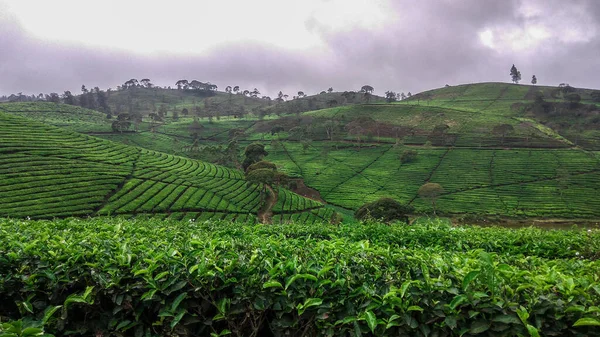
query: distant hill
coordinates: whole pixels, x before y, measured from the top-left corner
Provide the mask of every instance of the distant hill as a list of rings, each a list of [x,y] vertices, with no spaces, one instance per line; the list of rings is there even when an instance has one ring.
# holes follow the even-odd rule
[[[258,185],[247,184],[241,172],[212,164],[116,143],[69,131],[28,119],[0,112],[0,209],[0,217],[44,218],[92,215],[127,215],[146,214],[161,215],[165,217],[199,219],[225,219],[253,222],[262,203]],[[273,210],[275,217],[302,218],[309,221],[330,219],[332,212],[319,203],[282,190],[281,195]]]

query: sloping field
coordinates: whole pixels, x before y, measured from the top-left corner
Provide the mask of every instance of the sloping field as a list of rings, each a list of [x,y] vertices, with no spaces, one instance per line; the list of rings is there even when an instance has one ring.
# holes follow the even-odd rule
[[[334,149],[326,142],[313,142],[308,151],[303,151],[301,143],[285,142],[277,149],[269,148],[268,160],[275,162],[290,174],[303,177],[307,185],[320,191],[322,198],[327,202],[351,209],[356,209],[366,202],[382,197],[392,197],[404,203],[411,203],[419,212],[431,212],[431,204],[417,197],[418,188],[427,181],[441,184],[446,190],[437,202],[438,210],[447,213],[464,213],[496,215],[577,218],[591,218],[600,216],[600,201],[597,197],[600,186],[600,164],[597,154],[575,149],[471,149],[382,145],[374,145],[360,149],[351,145]],[[399,157],[407,149],[417,150],[418,154],[414,161],[402,164]]]
[[[164,214],[178,219],[219,219],[253,221],[262,203],[259,186],[246,183],[241,172],[199,161],[124,145],[69,131],[0,112],[0,206],[0,217],[18,217],[45,218],[69,216],[104,215]],[[275,210],[274,214],[284,214],[307,213],[306,217],[310,222],[321,218],[322,213],[314,212],[324,205],[290,194],[294,196]]]
[[[66,104],[59,104],[48,102],[24,102],[20,103],[0,103],[0,111],[13,115],[33,119],[33,120],[79,132],[110,132],[112,120],[106,118],[106,114],[97,111]]]

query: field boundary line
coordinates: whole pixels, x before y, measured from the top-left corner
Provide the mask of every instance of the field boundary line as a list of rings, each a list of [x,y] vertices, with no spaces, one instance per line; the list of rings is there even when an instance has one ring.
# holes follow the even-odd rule
[[[132,165],[130,173],[126,176],[124,178],[121,183],[118,184],[117,187],[105,196],[103,202],[97,207],[93,211],[94,214],[96,214],[109,203],[110,198],[116,194],[123,189],[125,184],[132,179],[136,169],[137,162],[141,155],[141,150],[137,149],[137,156],[132,161]]]

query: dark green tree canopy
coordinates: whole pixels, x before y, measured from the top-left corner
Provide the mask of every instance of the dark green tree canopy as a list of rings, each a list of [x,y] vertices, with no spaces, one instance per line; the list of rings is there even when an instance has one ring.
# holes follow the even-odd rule
[[[435,216],[436,213],[436,202],[439,197],[445,192],[443,188],[440,184],[428,182],[424,184],[420,187],[418,191],[418,195],[422,198],[429,201],[432,205],[432,208]]]
[[[408,215],[414,211],[414,208],[408,205],[404,205],[393,199],[389,198],[381,198],[373,202],[367,203],[360,207],[355,213],[355,218],[359,220],[366,220],[370,219],[379,220],[385,222],[391,222],[397,220],[408,223]]]
[[[412,162],[415,160],[416,160],[418,153],[416,150],[408,149],[410,150],[404,150],[400,158],[401,162],[401,163],[405,164],[406,163]]]
[[[269,169],[273,171],[277,171],[277,167],[274,163],[266,161],[259,161],[249,166],[246,171],[248,173],[255,170],[262,169]]]
[[[518,70],[514,64],[513,64],[510,71],[510,75],[513,83],[518,84],[521,79],[521,72],[519,71]]]
[[[249,182],[258,184],[271,185],[273,184],[275,179],[276,171],[268,168],[261,168],[250,171],[246,175],[246,180]]]
[[[245,148],[244,155],[245,158],[242,164],[244,171],[248,169],[249,166],[262,160],[264,156],[268,155],[268,153],[265,149],[263,144],[257,143],[252,143]]]

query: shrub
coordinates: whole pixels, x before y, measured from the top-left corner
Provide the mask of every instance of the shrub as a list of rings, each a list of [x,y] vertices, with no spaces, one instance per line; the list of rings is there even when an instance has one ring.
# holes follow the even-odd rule
[[[404,150],[400,158],[402,164],[407,163],[414,161],[417,157],[418,153],[416,150]]]
[[[390,222],[395,220],[399,220],[408,223],[408,214],[414,211],[413,207],[406,205],[404,205],[393,199],[389,198],[381,198],[376,201],[364,204],[355,213],[355,217],[360,220],[374,219],[386,222]]]

